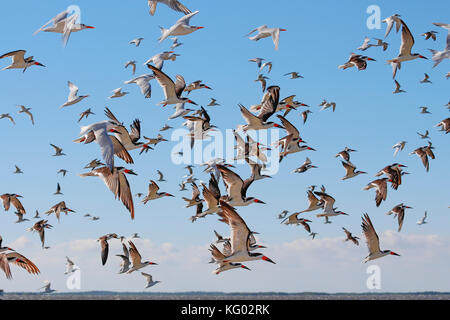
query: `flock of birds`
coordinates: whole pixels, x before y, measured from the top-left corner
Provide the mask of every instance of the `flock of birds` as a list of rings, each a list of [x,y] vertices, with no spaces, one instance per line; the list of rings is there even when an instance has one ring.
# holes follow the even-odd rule
[[[239,207],[265,203],[261,200],[248,195],[249,187],[256,181],[272,177],[263,173],[267,159],[265,151],[279,149],[279,161],[292,154],[314,149],[306,144],[295,125],[287,119],[289,113],[301,107],[307,107],[301,114],[304,124],[311,112],[307,104],[295,100],[295,94],[280,100],[280,87],[276,85],[267,86],[268,77],[260,73],[255,82],[261,82],[263,97],[260,104],[247,108],[243,105],[238,105],[245,124],[239,125],[234,132],[237,154],[235,160],[244,159],[250,168],[250,176],[244,179],[233,171],[234,166],[223,159],[213,159],[203,164],[204,172],[210,175],[208,184],[194,177],[193,165],[186,166],[188,173],[180,184],[180,191],[187,191],[186,186],[191,186],[192,197],[183,197],[187,208],[193,207],[196,213],[189,219],[193,222],[214,214],[231,229],[228,239],[213,231],[218,239],[210,245],[211,263],[216,264],[215,274],[238,268],[249,269],[243,262],[259,260],[274,263],[270,258],[257,251],[266,247],[258,244],[254,232],[236,210]],[[167,140],[160,134],[155,138],[141,137],[140,119],[135,119],[128,129],[112,112],[109,108],[105,108],[106,120],[82,126],[76,143],[88,144],[94,142],[98,144],[101,158],[93,160],[84,167],[87,171],[80,177],[99,177],[129,212],[131,219],[135,219],[134,198],[142,198],[143,204],[165,197],[175,197],[168,192],[162,191],[157,183],[165,181],[163,173],[158,170],[159,180],[150,180],[147,194],[138,193],[133,197],[127,175],[137,175],[133,170],[116,165],[117,157],[129,165],[133,164],[132,150],[140,150],[140,154],[154,150],[158,144]],[[175,111],[168,119],[184,118],[183,126],[188,127],[191,149],[197,140],[205,140],[217,127],[211,123],[212,119],[204,107],[193,109],[185,108],[185,104],[199,106],[188,97],[191,91],[211,88],[200,80],[187,85],[182,75],[171,77],[162,70],[166,60],[175,61],[178,55],[173,50],[182,45],[177,38],[204,28],[190,25],[190,21],[199,11],[192,12],[177,0],[148,0],[151,15],[155,15],[157,4],[163,4],[185,15],[169,28],[162,28],[159,43],[172,36],[171,51],[165,51],[150,58],[145,64],[150,72],[124,82],[138,85],[145,99],[151,98],[152,91],[150,81],[155,80],[164,92],[164,100],[158,103],[164,107],[173,104]],[[331,224],[331,218],[348,214],[337,209],[334,197],[327,192],[324,185],[319,189],[313,185],[307,189],[308,208],[291,214],[285,210],[278,217],[286,225],[303,226],[313,239],[318,235],[310,226],[311,220],[301,217],[305,212],[320,211],[316,216]],[[102,266],[107,263],[109,248],[108,241],[114,239],[122,241],[123,254],[116,254],[122,261],[119,273],[128,274],[157,263],[143,260],[134,243],[128,238],[111,233],[98,238]],[[382,21],[387,24],[385,39],[395,24],[397,33],[401,28],[401,44],[398,56],[387,61],[393,66],[393,79],[404,63],[420,58],[427,59],[424,55],[411,52],[415,41],[408,27],[399,15],[395,14]],[[405,165],[397,163],[387,165],[376,174],[377,179],[369,182],[364,190],[375,189],[375,203],[377,207],[387,199],[388,183],[396,191],[403,182]],[[65,10],[36,31],[60,33],[65,46],[72,33],[95,28],[77,22],[79,17]],[[0,267],[8,279],[12,278],[10,263],[23,268],[32,275],[41,272],[34,263],[10,247],[3,247],[0,236]],[[368,214],[363,214],[361,227],[367,243],[369,253],[364,262],[380,258],[387,255],[399,255],[393,251],[380,249],[378,236]],[[2,69],[20,69],[24,71],[33,66],[45,66],[31,57],[25,57],[26,50],[16,50],[0,56],[0,60],[9,57],[13,63]],[[246,131],[269,129],[285,130],[286,135],[268,147],[252,139]],[[281,32],[286,30],[262,25],[246,35],[252,42],[271,37],[277,51]],[[360,170],[350,161],[351,153],[357,151],[347,147],[336,155],[345,170],[342,180],[351,179],[366,172]],[[17,223],[30,221],[24,217],[26,211],[20,200],[21,194],[5,193],[1,197],[6,212],[12,206],[16,209]],[[42,248],[49,249],[45,245],[45,231],[54,227],[36,211],[34,218],[41,219],[26,230],[39,233]],[[369,61],[376,61],[368,56],[352,53],[348,61],[338,67],[344,69],[355,67],[359,70],[365,70]],[[430,168],[428,159],[435,159],[432,142],[428,140],[427,144],[410,152],[420,158],[427,172]],[[60,108],[65,108],[85,100],[90,95],[79,95],[79,87],[68,81],[69,94],[67,100]],[[445,59],[450,58],[450,36],[447,35],[446,47],[443,51],[431,50],[435,67]],[[59,222],[62,213],[68,214],[76,212],[69,208],[64,200],[51,207],[45,214],[54,214]],[[398,230],[400,233],[405,217],[405,210],[411,208],[401,203],[388,212],[398,218]],[[373,44],[367,37],[357,50],[364,51],[372,47],[382,47],[385,51],[389,44],[380,38]],[[272,63],[262,58],[253,58],[248,61],[256,63],[259,72],[272,70]],[[303,173],[316,167],[308,157],[293,173]],[[320,110],[336,110],[336,102],[323,100]],[[359,238],[343,227],[346,239],[359,246]],[[34,125],[34,119],[29,107],[19,106],[18,113],[27,115]],[[446,134],[450,132],[450,117],[437,124]],[[120,98],[129,93],[119,88],[113,91],[110,99]],[[89,108],[81,113],[77,122],[86,121],[93,112]],[[395,156],[405,148],[407,141],[402,141],[393,146]],[[68,256],[66,275],[76,270],[74,262]],[[55,151],[53,157],[65,156],[62,147],[51,144]],[[425,40],[431,39],[436,41],[436,30],[423,33]],[[151,275],[141,272],[147,281],[147,288],[156,284]],[[284,74],[292,79],[304,78],[297,71]],[[136,61],[127,61],[125,68],[131,66],[133,75],[136,71]],[[136,38],[129,42],[137,48],[145,38]],[[216,99],[212,98],[207,107],[221,106]],[[13,117],[7,113],[0,115],[0,119],[8,118],[15,125]],[[433,23],[438,26],[450,31],[450,24]],[[48,281],[43,288],[46,293],[53,292]],[[55,195],[64,195],[58,182]],[[396,89],[394,93],[404,92],[395,79]],[[418,133],[421,139],[429,139],[428,130],[425,134]],[[67,175],[67,169],[59,169],[58,174]],[[160,132],[173,128],[166,123]],[[23,174],[22,170],[16,165],[15,174]],[[421,83],[430,83],[427,73]],[[225,186],[225,193],[220,190],[220,179]],[[427,213],[417,224],[424,224],[427,217]],[[430,113],[426,107],[421,107],[421,113]],[[276,113],[278,122],[270,121]],[[84,216],[95,221],[100,217]],[[132,238],[139,238],[136,233]]]

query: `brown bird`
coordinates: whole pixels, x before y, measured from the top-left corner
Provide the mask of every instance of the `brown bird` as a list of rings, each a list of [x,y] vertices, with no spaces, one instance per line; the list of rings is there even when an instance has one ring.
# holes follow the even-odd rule
[[[357,239],[359,239],[358,237],[354,236],[352,236],[352,233],[347,230],[347,229],[343,227],[343,229],[346,234],[347,238],[344,240],[347,241],[351,240],[355,245],[359,245],[359,243]]]
[[[108,240],[110,240],[112,238],[118,239],[118,238],[117,234],[113,233],[102,236],[96,241],[99,241],[101,246],[101,255],[102,265],[105,265],[107,261],[109,251],[109,247]]]
[[[38,232],[39,234],[42,246],[42,248],[44,248],[45,240],[45,229],[51,229],[52,227],[52,225],[48,224],[48,220],[41,220],[39,221],[33,225],[33,227],[27,229],[27,231],[32,232]]]
[[[429,162],[428,157],[432,158],[430,159],[435,159],[435,156],[432,150],[435,147],[432,147],[432,143],[430,142],[428,142],[428,146],[420,147],[411,152],[410,155],[415,154],[421,159],[423,164],[426,169],[427,173],[429,170]]]
[[[65,201],[62,201],[56,204],[48,210],[45,214],[49,215],[53,213],[55,213],[59,223],[60,217],[60,213],[63,212],[67,215],[68,212],[76,212],[73,210],[66,207]]]
[[[165,192],[158,192],[159,188],[155,181],[151,180],[149,186],[149,190],[147,196],[142,200],[143,204],[146,204],[149,200],[153,200],[158,199],[165,196],[174,197],[173,195]]]
[[[123,167],[114,167],[113,172],[107,167],[102,167],[90,171],[90,172],[79,175],[82,177],[97,176],[102,179],[105,184],[115,196],[115,198],[119,198],[131,214],[131,219],[134,219],[134,205],[130,185],[125,175],[125,174],[138,175],[132,171],[134,170],[127,169]]]
[[[345,161],[350,162],[350,152],[355,152],[358,150],[351,149],[347,147],[345,147],[345,149],[337,154],[336,155],[335,157],[340,157],[345,160]]]
[[[442,120],[442,121],[435,125],[435,127],[441,127],[441,131],[445,131],[445,132],[447,135],[450,131],[450,118],[449,118]]]
[[[412,207],[405,205],[402,203],[393,208],[388,212],[385,214],[390,215],[393,213],[398,219],[398,232],[400,232],[403,224],[405,212],[405,209],[410,208],[408,209],[412,209]]]
[[[372,188],[376,188],[376,198],[375,196],[376,206],[379,207],[380,205],[382,200],[386,201],[387,193],[387,182],[388,178],[383,178],[372,181],[362,190],[368,190]]]
[[[9,263],[12,263],[26,270],[28,273],[37,275],[41,272],[36,265],[31,261],[24,256],[17,252],[13,251],[8,253],[0,253],[0,267],[5,273],[7,279],[12,279],[12,276],[10,268]]]
[[[375,176],[380,176],[384,174],[389,178],[389,182],[391,182],[391,187],[396,190],[397,190],[399,185],[401,185],[402,181],[402,168],[407,167],[407,166],[397,163],[393,163],[395,164],[389,165],[380,170]]]
[[[22,196],[17,194],[4,194],[0,196],[3,202],[4,210],[7,211],[9,210],[11,204],[14,206],[19,214],[26,214],[26,211],[18,198],[22,198]]]

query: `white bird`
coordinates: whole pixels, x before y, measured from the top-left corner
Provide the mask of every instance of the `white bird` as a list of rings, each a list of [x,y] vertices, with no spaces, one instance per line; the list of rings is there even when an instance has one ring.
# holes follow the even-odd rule
[[[275,50],[278,50],[280,33],[282,31],[287,31],[286,29],[276,28],[268,28],[267,25],[263,25],[253,30],[246,35],[246,37],[257,31],[258,31],[258,34],[249,38],[250,40],[257,41],[261,39],[266,38],[271,36],[274,44],[275,46]]]
[[[366,239],[366,241],[369,251],[369,255],[365,258],[363,262],[365,263],[371,260],[377,259],[387,255],[394,255],[398,256],[400,255],[390,250],[385,250],[381,251],[379,245],[379,239],[377,234],[369,217],[366,212],[362,219],[362,227],[363,233]]]
[[[136,61],[132,60],[125,63],[125,68],[128,68],[131,64],[132,68],[132,73],[134,76],[136,69]]]
[[[117,254],[116,256],[120,257],[122,259],[121,266],[120,264],[121,269],[119,270],[119,274],[125,273],[128,271],[131,264],[129,258],[129,253],[128,249],[124,243],[122,243],[123,253],[124,254]]]
[[[89,95],[79,96],[78,95],[79,88],[75,85],[72,82],[68,81],[68,86],[70,91],[67,101],[59,108],[63,108],[67,106],[73,105],[79,102],[88,97],[89,97]]]
[[[141,37],[139,38],[137,38],[130,41],[129,44],[133,44],[137,47],[139,47],[140,43],[145,39]]]
[[[266,62],[262,64],[260,68],[260,72],[262,72],[262,70],[266,67],[268,67],[268,73],[270,73],[272,69],[272,62]]]
[[[180,55],[176,54],[174,54],[174,51],[164,51],[164,52],[157,54],[152,57],[145,62],[144,65],[146,65],[150,63],[153,63],[156,68],[162,70],[162,69],[164,62],[164,61],[169,60],[176,61],[176,57]]]
[[[178,42],[178,38],[176,37],[174,37],[170,39],[173,41],[173,42],[170,48],[173,50],[174,49],[179,46],[183,45],[183,43]]]
[[[162,27],[160,27],[162,33],[160,39],[159,37],[159,42],[161,42],[170,36],[177,36],[186,35],[203,28],[205,27],[193,26],[189,25],[190,19],[195,15],[199,13],[198,9],[197,11],[188,14],[179,19],[175,24],[168,29],[166,29]]]
[[[398,152],[403,150],[407,142],[405,141],[401,141],[397,143],[391,148],[395,149],[394,152],[394,157],[396,156]]]
[[[191,109],[185,109],[184,107],[185,103],[183,102],[181,103],[177,103],[175,106],[175,112],[168,118],[169,120],[184,116],[195,110]]]
[[[392,65],[393,73],[393,78],[395,78],[397,70],[401,68],[401,63],[407,61],[414,60],[418,58],[427,59],[427,58],[418,53],[411,53],[411,50],[414,44],[414,38],[411,33],[404,21],[400,19],[400,22],[402,26],[402,35],[401,40],[402,40],[398,55],[396,58],[386,61]]]
[[[25,58],[24,56],[26,52],[26,50],[17,50],[2,55],[0,58],[1,59],[8,57],[12,57],[12,64],[3,68],[2,70],[13,69],[23,69],[23,72],[25,72],[27,68],[34,65],[46,67],[44,65],[34,60],[33,61],[33,56],[32,56]]]
[[[386,33],[385,34],[385,38],[387,37],[391,30],[395,22],[396,28],[396,32],[398,32],[400,28],[401,24],[400,14],[395,14],[381,21],[387,23]]]
[[[127,94],[129,94],[129,92],[122,92],[122,88],[118,88],[112,91],[114,94],[107,98],[109,99],[118,98],[125,96]]]
[[[146,279],[147,283],[145,288],[148,288],[153,286],[156,285],[156,284],[162,282],[160,281],[153,281],[152,275],[142,272],[141,271],[141,275],[143,275]]]
[[[448,32],[446,40],[446,46],[442,51],[432,50],[434,49],[429,49],[432,53],[432,59],[434,63],[433,67],[436,67],[439,63],[445,59],[450,59],[450,24],[438,23],[433,23],[434,25],[439,26],[447,30]]]
[[[140,87],[141,91],[145,98],[151,98],[151,89],[150,80],[154,79],[154,76],[149,74],[145,74],[130,80],[124,82],[125,84],[129,84],[134,83],[138,85]]]
[[[180,75],[176,75],[176,82],[174,83],[171,78],[170,78],[163,72],[152,65],[148,64],[148,68],[154,72],[154,76],[162,88],[164,92],[165,100],[159,103],[163,105],[163,107],[169,104],[176,104],[185,102],[198,105],[190,99],[181,97],[181,95],[186,85],[184,78]]]
[[[177,0],[148,0],[148,5],[150,10],[149,13],[153,16],[155,13],[158,2],[159,3],[165,4],[173,10],[187,14],[191,13],[191,11],[180,2]]]
[[[418,221],[417,222],[418,225],[426,224],[427,222],[425,220],[427,217],[427,211],[425,211],[425,213],[423,217]]]

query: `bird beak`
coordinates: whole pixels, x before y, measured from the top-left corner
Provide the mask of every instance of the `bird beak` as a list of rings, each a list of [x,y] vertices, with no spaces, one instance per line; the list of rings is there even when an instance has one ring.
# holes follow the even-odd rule
[[[314,148],[308,147],[308,150],[315,151],[316,151]]]
[[[159,265],[157,263],[151,262],[148,264],[153,265]]]
[[[126,173],[133,175],[137,175],[136,176],[138,175],[134,172],[130,170]]]
[[[114,133],[121,134],[120,132],[114,129],[110,129],[110,132]]]
[[[262,249],[267,248],[267,247],[260,245],[258,245],[258,248]]]
[[[426,59],[428,60],[429,59],[424,56],[420,55],[419,54],[419,58]]]
[[[188,100],[187,102],[195,105],[199,105],[198,104],[192,101],[193,100]]]
[[[400,255],[396,253],[391,251],[390,254],[393,255],[400,256]]]
[[[195,28],[198,30],[199,29],[203,29],[205,27],[199,27],[201,26]]]
[[[367,174],[367,172],[361,171],[360,170],[360,174]]]
[[[368,57],[367,60],[372,61],[376,61],[376,60]]]
[[[172,194],[166,193],[165,195],[167,196],[174,197]]]
[[[95,27],[93,26],[85,26],[85,28],[90,29],[95,29]]]
[[[254,202],[257,203],[265,204],[266,203],[258,199],[254,199]]]
[[[35,62],[35,65],[42,66],[42,67],[46,67],[46,66],[38,62]]]
[[[280,29],[280,31],[287,31],[287,29]]]
[[[251,270],[250,271],[252,270],[244,265],[242,265],[241,268],[243,268],[247,270]]]
[[[275,264],[277,264],[269,258],[265,256],[264,257],[263,255],[262,260]]]
[[[286,129],[284,127],[278,124],[274,124],[273,126],[281,129]]]

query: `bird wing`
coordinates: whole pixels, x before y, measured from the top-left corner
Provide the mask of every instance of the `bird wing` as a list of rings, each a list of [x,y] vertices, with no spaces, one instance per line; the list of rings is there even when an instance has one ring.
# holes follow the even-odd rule
[[[170,77],[168,77],[165,73],[153,66],[149,64],[148,63],[148,68],[152,70],[154,73],[155,77],[159,84],[162,88],[164,92],[165,98],[167,99],[170,97],[176,96],[176,88],[175,84]]]
[[[213,244],[211,244],[210,247],[210,251],[213,258],[217,261],[221,261],[225,259],[226,258],[224,254]]]
[[[242,190],[244,183],[241,177],[226,167],[221,165],[216,165],[217,168],[221,174],[224,182],[226,186],[228,195],[230,198],[234,198],[238,199],[242,197]]]
[[[79,89],[76,85],[69,81],[68,80],[69,93],[68,97],[68,101],[76,100]]]
[[[335,203],[335,199],[331,196],[323,192],[313,192],[317,195],[321,197],[325,204],[324,205],[324,211],[333,211],[334,203]]]
[[[148,190],[149,194],[147,195],[152,196],[156,196],[157,191],[159,190],[159,186],[157,185],[155,181],[151,180],[149,186],[149,192]]]
[[[254,115],[246,108],[243,105],[239,104],[239,105],[241,112],[242,115],[247,124],[251,125],[255,123],[260,123],[259,118]]]
[[[94,132],[96,138],[96,142],[99,144],[101,153],[104,160],[106,164],[110,169],[111,170],[113,170],[114,166],[114,145],[111,138],[110,137],[107,133],[104,127],[100,129],[95,131]]]
[[[185,89],[186,85],[186,83],[184,79],[181,75],[177,75],[176,77],[175,88],[175,92],[178,97],[180,97],[182,93]]]
[[[280,115],[277,115],[277,116],[280,120],[282,122],[283,126],[290,136],[291,134],[293,135],[292,138],[294,139],[298,139],[300,136],[298,129],[287,120],[287,119]]]
[[[141,133],[140,121],[139,119],[135,119],[130,127],[131,132],[129,135],[132,142],[135,143],[140,139]]]
[[[356,168],[356,167],[350,164],[343,161],[341,161],[342,165],[343,165],[347,172],[347,174],[353,174]]]
[[[202,189],[202,194],[207,204],[209,210],[211,208],[217,207],[218,203],[218,200],[212,192],[208,189],[206,185],[202,183],[203,191]]]
[[[181,18],[176,22],[176,24],[180,24],[189,25],[190,19],[195,15],[199,13],[198,9],[197,11],[187,14]]]
[[[19,199],[16,198],[18,197],[10,197],[10,201],[13,206],[17,209],[18,213],[23,214],[27,213],[23,206]]]
[[[377,234],[367,213],[363,215],[362,222],[362,228],[364,235],[365,236],[367,245],[370,253],[376,253],[381,251],[379,245],[379,239]]]
[[[12,276],[7,257],[7,255],[3,253],[1,254],[0,255],[0,270],[1,268],[4,272],[7,278],[8,279],[12,279]]]
[[[106,238],[101,240],[101,255],[102,265],[105,265],[107,261],[109,249],[109,245],[106,239]]]
[[[6,57],[12,57],[12,60],[13,64],[16,63],[25,61],[24,60],[24,56],[26,52],[25,50],[17,50],[5,54],[1,56],[0,55],[0,59],[2,59]]]
[[[9,261],[18,266],[26,270],[28,273],[33,274],[38,274],[41,272],[40,271],[36,265],[31,261],[24,256],[16,252],[12,252],[7,254],[6,254],[8,261]]]
[[[412,46],[414,45],[414,39],[409,29],[403,20],[400,20],[400,21],[402,25],[402,36],[401,38],[402,40],[399,52],[399,56],[410,55],[411,53]]]
[[[134,205],[130,186],[128,181],[124,173],[120,172],[119,173],[118,177],[119,189],[119,193],[118,191],[119,198],[130,213],[131,215],[131,219],[134,219]]]
[[[114,136],[109,135],[110,138],[112,142],[114,151],[114,154],[129,164],[134,162],[131,156],[120,141]]]
[[[279,95],[280,87],[278,86],[270,86],[267,90],[268,97],[262,104],[258,118],[265,122],[274,114],[276,110],[279,103]]]
[[[250,235],[250,231],[245,222],[233,208],[225,202],[221,200],[220,203],[222,210],[217,213],[221,218],[220,221],[227,223],[231,229],[231,240],[232,252],[235,253],[239,251],[247,251],[248,244],[248,240]]]
[[[2,199],[5,212],[6,211],[8,211],[10,207],[10,196],[7,194],[5,194],[1,196],[0,197]]]
[[[137,266],[141,264],[141,256],[139,252],[132,241],[128,241],[130,246],[129,251],[130,258],[133,266]]]
[[[276,28],[272,33],[272,39],[275,46],[275,50],[278,50],[279,42],[280,33],[280,29],[278,28]]]

